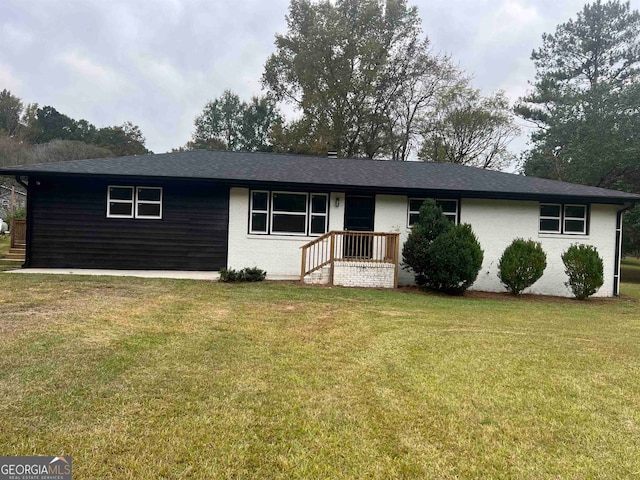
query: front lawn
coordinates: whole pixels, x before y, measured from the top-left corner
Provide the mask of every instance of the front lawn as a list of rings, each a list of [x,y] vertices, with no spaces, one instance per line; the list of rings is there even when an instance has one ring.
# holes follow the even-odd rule
[[[72,455],[75,478],[576,478],[634,478],[640,473],[640,285],[623,285],[624,298],[587,301],[531,298],[452,298],[412,292],[310,287],[276,283],[232,285],[193,281],[1,274],[0,285],[0,455]]]

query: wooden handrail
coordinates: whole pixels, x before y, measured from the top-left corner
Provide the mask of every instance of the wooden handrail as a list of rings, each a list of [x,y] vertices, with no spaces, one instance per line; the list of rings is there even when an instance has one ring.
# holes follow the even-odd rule
[[[25,246],[26,242],[26,219],[19,219],[15,218],[17,219],[12,219],[10,227],[10,248],[21,248]]]
[[[310,274],[330,264],[330,281],[333,285],[333,274],[335,261],[350,261],[393,264],[395,268],[395,281],[397,285],[397,277],[399,254],[399,233],[385,232],[338,231],[331,231],[300,247],[302,251],[301,279]]]

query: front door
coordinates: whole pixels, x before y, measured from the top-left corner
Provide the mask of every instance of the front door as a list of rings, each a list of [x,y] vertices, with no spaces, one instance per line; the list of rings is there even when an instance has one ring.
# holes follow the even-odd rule
[[[346,231],[367,232],[372,232],[374,229],[374,213],[375,201],[374,197],[364,196],[351,196],[347,195],[345,198],[345,219],[344,223]],[[346,234],[344,241],[344,255],[348,258],[370,258],[372,250],[372,237],[359,235],[350,235]]]

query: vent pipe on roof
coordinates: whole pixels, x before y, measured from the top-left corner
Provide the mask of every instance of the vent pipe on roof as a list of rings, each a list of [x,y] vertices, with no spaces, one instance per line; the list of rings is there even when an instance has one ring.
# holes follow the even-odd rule
[[[336,151],[328,151],[327,153],[327,157],[330,158],[338,158],[338,152]]]

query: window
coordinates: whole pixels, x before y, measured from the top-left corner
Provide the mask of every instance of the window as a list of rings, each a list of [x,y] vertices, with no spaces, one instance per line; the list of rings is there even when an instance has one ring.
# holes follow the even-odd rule
[[[308,194],[302,193],[272,192],[272,203],[271,226],[270,233],[281,234],[305,235],[307,231],[307,222]]]
[[[311,235],[321,235],[327,232],[328,195],[324,194],[311,194],[311,213],[309,223],[309,231]]]
[[[571,234],[586,234],[587,232],[586,227],[587,209],[585,205],[564,205],[564,233]]]
[[[436,205],[440,207],[447,218],[455,224],[458,224],[458,200],[446,199],[435,199]],[[419,212],[420,208],[426,199],[422,198],[409,198],[408,219],[408,226],[412,226],[419,218]]]
[[[254,234],[266,234],[297,235],[305,236],[310,235],[321,235],[327,232],[328,224],[328,194],[293,192],[287,192],[251,191],[250,198],[249,233]]]
[[[587,235],[587,212],[588,210],[586,205],[556,204],[540,204],[539,233],[555,233],[560,234],[583,235]]]
[[[251,195],[250,228],[250,233],[259,233],[264,234],[268,233],[267,223],[268,225],[268,212],[269,192],[265,191],[253,191]]]
[[[162,188],[158,187],[109,186],[107,197],[107,218],[127,218],[158,219],[162,219]]]
[[[114,186],[108,186],[107,213],[107,217],[116,218],[133,218],[134,214],[134,187]]]
[[[539,229],[541,233],[561,233],[561,216],[562,206],[558,204],[540,204],[540,218]]]

